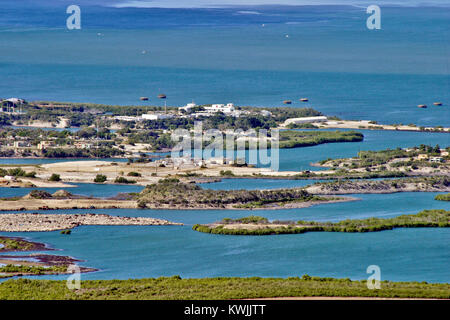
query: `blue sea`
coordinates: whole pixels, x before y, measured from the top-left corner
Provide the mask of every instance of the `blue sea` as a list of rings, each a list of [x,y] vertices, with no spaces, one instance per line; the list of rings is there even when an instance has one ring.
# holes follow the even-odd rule
[[[149,96],[149,105],[159,105],[157,94],[166,93],[168,105],[180,106],[193,100],[199,104],[232,102],[244,106],[275,107],[290,98],[293,108],[312,107],[326,114],[348,119],[376,120],[381,123],[397,123],[431,126],[450,126],[450,7],[447,1],[376,1],[381,8],[381,30],[367,30],[366,25],[368,1],[346,0],[327,1],[328,5],[314,5],[309,1],[284,0],[273,6],[268,0],[260,0],[253,7],[236,0],[224,0],[220,5],[204,0],[133,1],[109,0],[77,1],[81,8],[81,30],[66,30],[66,8],[72,1],[6,1],[0,4],[0,97],[20,97],[31,101],[40,100],[103,103],[117,105],[139,105],[139,96]],[[94,212],[116,215],[157,217],[186,224],[182,226],[144,227],[86,226],[75,228],[70,236],[61,236],[59,232],[1,233],[26,237],[61,250],[56,253],[83,260],[82,265],[97,268],[101,271],[82,275],[82,279],[121,279],[178,275],[183,277],[246,276],[280,277],[309,275],[357,279],[367,279],[366,267],[373,264],[380,266],[382,280],[450,282],[450,230],[442,228],[404,229],[363,234],[319,233],[258,237],[208,235],[192,231],[191,225],[256,214],[273,219],[333,221],[355,218],[381,217],[388,218],[403,214],[413,214],[425,209],[450,209],[448,202],[434,201],[435,193],[398,193],[390,194],[354,195],[359,201],[321,205],[301,209],[248,211],[232,210],[98,210]],[[311,147],[280,150],[280,170],[321,170],[310,164],[328,158],[354,157],[361,150],[377,150],[426,144],[448,146],[449,134],[437,133],[358,130],[365,135],[364,142],[327,144]],[[266,189],[304,186],[312,181],[240,179],[232,179],[202,186],[211,189]],[[108,197],[118,192],[139,192],[140,186],[77,184],[70,193]],[[67,160],[55,159],[0,159],[0,163],[24,163],[35,164]],[[30,189],[0,189],[0,196],[23,196]],[[87,213],[93,210],[58,210],[44,213]],[[309,97],[309,103],[299,103],[300,97]],[[417,104],[428,104],[428,109],[418,109]],[[443,106],[432,106],[439,100]]]
[[[207,8],[151,8],[119,7],[125,1],[81,1],[81,30],[67,30],[66,25],[68,1],[19,2],[3,0],[0,15],[0,68],[0,97],[18,96],[30,100],[44,100],[104,103],[118,105],[138,105],[140,96],[150,96],[148,104],[159,105],[157,93],[166,93],[168,105],[180,106],[193,100],[199,104],[233,102],[238,105],[267,107],[282,106],[282,100],[293,100],[292,107],[313,107],[328,115],[335,115],[345,119],[368,119],[388,123],[415,123],[419,125],[450,125],[449,115],[450,93],[449,49],[450,9],[446,1],[429,3],[437,6],[418,7],[416,3],[405,2],[409,7],[381,3],[381,30],[369,30],[366,26],[366,7],[357,2],[341,1],[344,5],[326,6],[239,6]],[[299,103],[300,97],[309,97],[309,103]],[[418,109],[417,104],[428,104],[428,109]],[[437,101],[444,103],[441,107],[432,106]]]

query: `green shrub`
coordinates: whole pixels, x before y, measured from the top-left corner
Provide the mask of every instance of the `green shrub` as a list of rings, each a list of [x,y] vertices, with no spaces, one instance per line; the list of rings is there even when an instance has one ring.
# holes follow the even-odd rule
[[[61,181],[60,175],[58,174],[53,173],[48,180],[51,181],[55,182],[60,181]]]
[[[129,180],[123,177],[119,176],[117,177],[116,178],[114,182],[116,183],[127,184],[133,184],[137,182],[134,180]]]
[[[106,176],[101,174],[97,174],[94,180],[95,183],[105,183],[103,182],[107,181],[107,177]]]
[[[140,173],[136,172],[132,172],[134,171],[130,172],[126,175],[128,176],[137,177],[141,177],[142,175]]]

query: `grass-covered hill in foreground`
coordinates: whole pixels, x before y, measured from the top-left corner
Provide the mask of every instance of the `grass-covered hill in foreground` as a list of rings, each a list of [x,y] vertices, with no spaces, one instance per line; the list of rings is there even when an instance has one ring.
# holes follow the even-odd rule
[[[414,215],[402,215],[397,217],[385,219],[381,218],[355,219],[350,219],[337,222],[291,221],[277,221],[269,222],[266,218],[253,216],[237,219],[224,219],[220,222],[207,225],[201,225],[197,224],[193,226],[193,230],[206,233],[230,235],[263,235],[286,234],[296,234],[300,233],[325,231],[332,232],[370,232],[386,230],[397,228],[439,227],[450,227],[450,211],[442,210],[426,210]]]
[[[281,278],[218,278],[182,279],[178,276],[157,278],[121,280],[97,280],[82,281],[80,290],[70,291],[66,285],[66,281],[17,279],[6,281],[0,284],[0,299],[14,299],[18,300],[31,299],[78,299],[89,300],[122,299],[180,300],[197,299],[211,300],[218,299],[267,298],[278,297],[308,297],[312,296],[335,297],[374,297],[397,298],[450,298],[450,284],[432,284],[413,282],[399,282],[381,281],[381,289],[375,290],[368,289],[366,281],[352,281],[348,279],[321,278],[305,275],[301,277]]]

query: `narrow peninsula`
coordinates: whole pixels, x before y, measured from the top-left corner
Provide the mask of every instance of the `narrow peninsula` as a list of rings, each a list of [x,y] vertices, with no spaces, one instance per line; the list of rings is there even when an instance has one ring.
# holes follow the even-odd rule
[[[450,211],[440,210],[426,210],[414,215],[402,215],[397,217],[385,219],[381,218],[355,219],[349,219],[338,222],[290,221],[274,221],[270,222],[267,218],[255,216],[251,216],[238,219],[232,219],[226,218],[219,222],[210,224],[203,225],[197,224],[193,226],[193,230],[206,233],[229,235],[265,235],[288,234],[297,234],[309,232],[371,232],[396,229],[397,228],[443,227],[442,228],[450,227]]]

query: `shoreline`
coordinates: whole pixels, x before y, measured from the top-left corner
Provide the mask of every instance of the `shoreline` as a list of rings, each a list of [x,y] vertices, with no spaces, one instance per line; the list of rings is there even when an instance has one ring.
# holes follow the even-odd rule
[[[426,127],[422,126],[423,130],[421,130],[421,126],[416,125],[414,126],[402,125],[380,124],[374,121],[370,120],[330,120],[320,123],[316,123],[319,129],[343,129],[366,130],[395,131],[408,131],[413,132],[436,133],[450,133],[450,127],[444,127],[436,129],[436,127]],[[283,126],[279,128],[286,129],[287,127]]]
[[[52,231],[69,230],[79,226],[95,225],[104,226],[129,226],[133,225],[146,226],[181,226],[182,224],[162,219],[143,217],[133,217],[113,216],[105,214],[94,214],[90,213],[82,214],[51,214],[29,213],[19,213],[15,214],[0,214],[0,232],[43,232]]]
[[[152,207],[153,206],[147,206],[146,209],[155,210],[155,209],[174,210],[224,210],[246,210],[250,211],[259,210],[277,210],[290,209],[305,208],[317,205],[345,202],[360,201],[361,199],[353,197],[342,197],[339,199],[325,200],[298,202],[294,201],[286,202],[283,206],[283,203],[268,203],[261,207],[247,207],[249,208],[241,207],[234,207],[234,205],[228,205],[224,207],[211,207],[207,208],[203,207],[181,207],[173,208],[167,207],[160,205]]]
[[[158,204],[147,204],[145,208],[139,208],[137,200],[111,200],[95,198],[87,199],[23,199],[11,201],[0,201],[0,211],[23,211],[46,210],[81,209],[89,209],[93,210],[102,209],[143,209],[156,210],[160,209],[167,210],[276,210],[300,208],[304,208],[316,205],[343,202],[358,201],[360,198],[350,197],[342,197],[338,199],[299,202],[291,201],[283,204],[282,202],[268,203],[260,207],[253,207],[245,208],[235,207],[235,204],[230,204],[223,207],[207,207],[203,206],[191,207],[174,206]]]
[[[235,219],[225,218],[221,221],[207,224],[196,224],[191,228],[195,231],[204,233],[237,236],[235,235],[252,236],[263,236],[289,234],[302,234],[310,232],[331,232],[356,233],[377,232],[402,228],[446,228],[450,227],[450,211],[440,210],[425,210],[413,215],[403,215],[392,218],[349,219],[336,222],[298,221],[282,221],[276,220],[270,221],[266,218],[259,216],[251,216]]]
[[[82,273],[99,271],[99,269],[81,266],[77,265],[77,262],[84,262],[83,260],[79,260],[70,256],[65,256],[42,253],[30,253],[23,255],[14,255],[9,253],[26,252],[55,251],[58,249],[50,248],[47,244],[33,241],[20,237],[0,236],[0,279],[25,276],[54,275],[71,274],[67,268],[72,265],[76,265]]]

